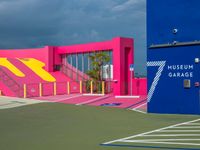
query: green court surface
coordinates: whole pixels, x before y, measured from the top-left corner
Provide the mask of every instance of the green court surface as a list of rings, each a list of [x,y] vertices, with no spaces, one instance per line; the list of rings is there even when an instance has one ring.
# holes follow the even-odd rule
[[[118,144],[118,146],[114,145],[100,145],[100,144],[119,139],[143,133],[188,121],[199,119],[199,116],[181,115],[170,115],[144,114],[130,110],[102,107],[78,106],[55,103],[41,103],[39,104],[30,105],[9,109],[4,109],[0,110],[0,150],[133,150],[164,149],[172,147],[173,148],[184,148],[184,145],[173,145],[145,143],[133,143],[135,139],[133,138],[127,139],[130,141],[120,141],[112,144]],[[140,137],[136,140],[140,139],[144,140],[144,137]],[[153,149],[149,147],[153,145]],[[156,137],[157,140],[160,137]]]

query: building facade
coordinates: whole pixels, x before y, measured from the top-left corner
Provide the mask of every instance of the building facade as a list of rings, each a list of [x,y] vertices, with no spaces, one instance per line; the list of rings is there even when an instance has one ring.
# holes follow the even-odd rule
[[[200,114],[200,65],[199,61],[200,55],[200,32],[199,28],[200,22],[200,15],[199,11],[200,0],[169,0],[165,1],[157,0],[147,0],[147,55],[148,89],[148,112],[153,113],[162,113],[185,114]]]
[[[63,82],[72,81],[75,85],[70,89],[78,89],[79,86],[76,83],[80,81],[88,80],[89,78],[86,72],[91,69],[92,66],[90,61],[89,56],[95,53],[99,53],[103,52],[107,54],[111,58],[109,62],[103,66],[103,77],[105,81],[109,81],[112,86],[112,93],[115,95],[128,95],[131,93],[130,89],[131,81],[133,84],[133,94],[141,93],[146,94],[146,79],[134,79],[134,71],[133,73],[133,77],[131,80],[131,75],[129,69],[130,64],[134,63],[133,55],[134,53],[134,42],[132,38],[127,38],[117,37],[110,40],[101,42],[97,42],[67,46],[46,46],[42,48],[26,49],[4,50],[0,50],[0,59],[2,59],[4,63],[0,63],[0,70],[5,77],[5,78],[10,78],[14,85],[16,81],[15,86],[22,86],[25,84],[29,84],[55,82]],[[13,91],[4,80],[1,80],[1,89],[6,96],[8,92],[9,93],[13,93]],[[36,91],[39,91],[35,88],[32,87],[28,88],[30,94]],[[43,88],[48,94],[48,89],[54,90],[51,88]],[[20,76],[20,73],[25,75]]]

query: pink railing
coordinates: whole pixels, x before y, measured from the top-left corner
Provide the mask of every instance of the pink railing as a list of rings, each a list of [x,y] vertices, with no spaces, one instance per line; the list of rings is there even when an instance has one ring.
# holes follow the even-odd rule
[[[63,95],[68,93],[68,89],[67,82],[58,82],[54,83],[52,82],[48,82],[46,83],[36,83],[26,84],[27,90],[27,91],[25,92],[30,93],[26,96],[30,98],[31,97],[48,96],[53,96],[54,94],[59,95]],[[56,85],[56,93],[54,93],[55,83]],[[40,90],[40,86],[41,84],[41,88]]]
[[[12,92],[16,94],[17,97],[22,97],[23,95],[23,90],[22,86],[13,79],[1,68],[0,69],[0,79]]]
[[[47,96],[60,95],[76,93],[91,93],[91,81],[83,81],[78,83],[75,81],[71,81],[69,82],[64,82],[46,83],[36,83],[26,84],[26,90],[27,96],[28,98],[33,97]],[[92,91],[92,93],[102,94],[102,81],[96,81],[98,82],[93,82]],[[104,90],[105,94],[111,93],[113,90],[113,82],[109,81],[104,81],[105,85]],[[82,89],[79,88],[83,87],[82,88]],[[24,92],[23,89],[22,91]],[[81,85],[82,83],[82,87]]]
[[[61,71],[70,78],[72,78],[70,79],[74,81],[89,80],[89,76],[86,74],[82,72],[76,68],[69,64],[64,65],[63,63],[61,66]]]

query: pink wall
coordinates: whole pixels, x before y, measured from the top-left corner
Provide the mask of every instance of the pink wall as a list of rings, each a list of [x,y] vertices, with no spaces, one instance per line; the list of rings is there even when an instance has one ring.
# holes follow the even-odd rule
[[[57,53],[60,54],[68,54],[79,53],[90,52],[106,50],[112,50],[113,52],[113,67],[114,65],[113,72],[113,80],[117,80],[114,84],[114,89],[113,91],[115,95],[125,95],[130,94],[130,90],[125,87],[129,86],[128,87],[130,86],[130,82],[129,65],[133,63],[134,63],[133,56],[134,51],[133,44],[133,40],[132,38],[128,38],[116,37],[109,41],[100,42],[96,42],[92,43],[75,45],[69,46],[60,46],[55,48]],[[56,62],[59,63],[59,61],[57,58]]]
[[[147,78],[135,78],[132,80],[133,86],[133,95],[147,95]]]
[[[119,38],[115,38],[109,41],[100,42],[96,42],[85,44],[80,44],[68,46],[60,46],[55,48],[59,55],[60,54],[65,54],[78,53],[91,52],[105,50],[111,50],[113,47],[114,42],[113,44],[114,39],[118,39]]]
[[[45,63],[46,65],[44,69],[50,72],[53,71],[53,47],[46,46],[43,48],[28,49],[16,50],[0,50],[0,57],[15,58],[35,58]]]
[[[130,94],[130,91],[128,87],[130,87],[130,76],[129,65],[134,63],[133,56],[133,39],[127,38],[116,38],[114,39],[113,40],[113,64],[114,76],[114,80],[118,80],[117,81],[114,85],[114,93],[116,95],[125,95]]]

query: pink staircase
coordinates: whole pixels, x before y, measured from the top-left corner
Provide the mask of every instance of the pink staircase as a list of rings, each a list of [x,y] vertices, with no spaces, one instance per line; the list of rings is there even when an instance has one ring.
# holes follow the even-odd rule
[[[39,95],[39,83],[42,83],[42,96],[46,96],[53,95],[54,91],[53,89],[54,85],[54,83],[45,81],[42,79],[30,69],[20,61],[17,59],[11,58],[7,59],[16,67],[22,72],[25,74],[25,77],[19,77],[12,73],[8,68],[4,67],[0,67],[0,86],[5,91],[1,91],[7,96],[11,96],[22,97],[24,96],[24,89],[23,85],[26,84],[27,88],[27,97],[38,97]],[[49,72],[56,80],[57,90],[57,94],[66,94],[67,92],[67,82],[71,80],[70,88],[72,89],[76,89],[74,88],[75,86],[77,90],[73,90],[76,92],[78,91],[79,83],[75,82],[68,77],[60,71],[55,71],[57,72]]]
[[[21,85],[18,83],[12,78],[0,67],[0,85],[3,95],[6,93],[6,95],[13,96],[21,97],[22,89]]]
[[[89,79],[89,76],[81,71],[77,69],[68,63],[66,65],[64,64],[61,65],[61,72],[63,73],[72,80],[75,81],[85,81]]]

